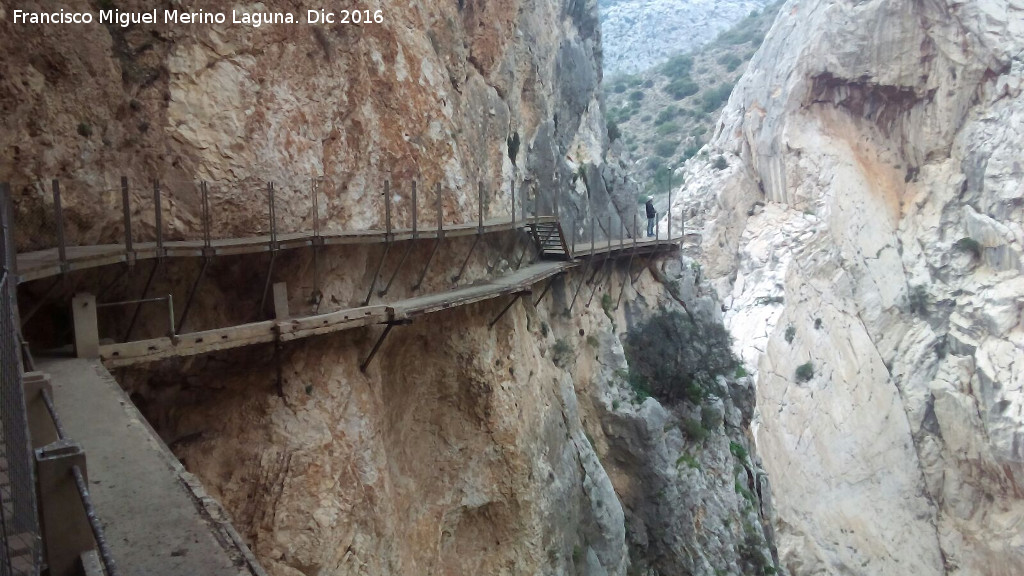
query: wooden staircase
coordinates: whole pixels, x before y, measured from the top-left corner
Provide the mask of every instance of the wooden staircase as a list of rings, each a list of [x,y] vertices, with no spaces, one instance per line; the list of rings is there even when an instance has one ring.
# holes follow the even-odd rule
[[[529,222],[527,225],[537,247],[541,259],[571,261],[573,258],[559,222]]]

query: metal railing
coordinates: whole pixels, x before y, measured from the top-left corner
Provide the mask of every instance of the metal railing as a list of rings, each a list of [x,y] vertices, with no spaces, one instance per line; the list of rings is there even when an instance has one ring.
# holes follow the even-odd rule
[[[9,187],[0,184],[0,254],[2,265],[0,272],[0,576],[34,575],[39,573],[41,552],[32,456],[24,398],[23,374],[16,315],[16,286],[13,238],[9,207],[10,200]]]

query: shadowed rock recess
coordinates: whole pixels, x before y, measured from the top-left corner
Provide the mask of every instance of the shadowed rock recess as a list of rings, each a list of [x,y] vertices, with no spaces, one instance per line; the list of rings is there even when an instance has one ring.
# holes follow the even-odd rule
[[[365,375],[359,368],[382,328],[370,327],[272,346],[255,347],[116,370],[114,376],[181,462],[223,506],[261,564],[273,576],[477,574],[649,575],[782,574],[773,542],[771,494],[749,431],[755,392],[746,371],[727,355],[728,370],[701,377],[698,391],[662,397],[629,360],[628,343],[656,317],[705,327],[722,323],[721,308],[697,263],[671,252],[572,272],[558,278],[545,298],[525,297],[491,328],[506,299],[436,313],[393,331]],[[153,178],[163,182],[166,238],[195,238],[202,222],[196,181],[209,180],[216,238],[267,233],[265,181],[277,182],[277,216],[281,232],[311,229],[310,178],[320,178],[320,216],[324,232],[384,227],[383,182],[390,179],[395,222],[409,224],[412,180],[426,191],[441,183],[445,222],[473,222],[477,216],[477,182],[484,182],[487,217],[505,217],[512,185],[549,213],[557,200],[564,229],[581,237],[597,222],[632,222],[636,189],[605,159],[607,138],[600,96],[600,38],[596,0],[468,0],[460,2],[380,1],[384,23],[364,26],[87,26],[15,27],[8,20],[9,5],[0,6],[0,181],[11,182],[20,251],[53,246],[50,178],[61,179],[66,234],[71,245],[122,241],[120,177],[129,177],[136,235],[152,238],[155,222],[148,200]],[[268,264],[261,254],[214,259],[191,306],[189,331],[252,321]],[[315,264],[324,308],[356,306],[367,292],[383,247],[328,246]],[[523,245],[522,234],[487,235],[467,263],[463,284],[509,272]],[[296,249],[278,259],[274,278],[287,280],[293,313],[313,310],[311,251]],[[70,274],[65,291],[110,285],[104,299],[139,297],[147,278],[139,272],[109,282],[110,270]],[[418,293],[444,291],[471,246],[466,238],[445,241]],[[154,281],[149,293],[185,295],[201,267],[198,258],[168,261]],[[420,242],[389,297],[408,297],[431,247]],[[152,305],[141,312],[134,338],[162,336],[167,312]],[[100,334],[124,334],[129,318],[104,313]],[[23,308],[37,302],[47,285],[23,285]],[[124,0],[120,10],[152,9],[150,2]],[[60,327],[32,329],[59,344]],[[290,3],[266,0],[265,10],[295,10]],[[231,11],[232,4],[214,0],[203,9]],[[71,1],[67,9],[93,9],[92,4]]]
[[[1019,153],[1024,134],[1023,16],[1018,2],[788,1],[724,110],[706,159],[692,159],[685,168],[685,196],[672,213],[692,223],[693,247],[727,309],[725,320],[741,358],[755,371],[758,412],[754,425],[757,445],[775,489],[781,562],[794,574],[920,574],[1007,575],[1024,573],[1024,395],[1024,307],[1022,174]],[[725,158],[718,170],[708,159]]]

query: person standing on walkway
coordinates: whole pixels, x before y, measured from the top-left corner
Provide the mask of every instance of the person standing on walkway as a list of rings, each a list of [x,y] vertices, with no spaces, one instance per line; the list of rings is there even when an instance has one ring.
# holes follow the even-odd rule
[[[654,201],[653,196],[648,196],[645,205],[648,225],[647,230],[647,237],[653,237],[655,233],[654,231],[657,214],[653,201]]]

